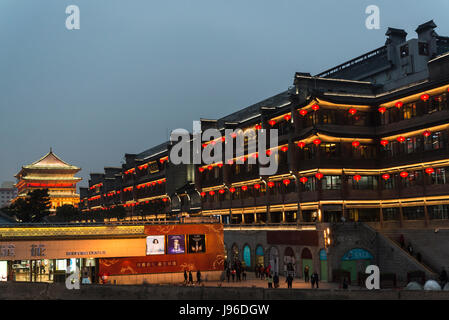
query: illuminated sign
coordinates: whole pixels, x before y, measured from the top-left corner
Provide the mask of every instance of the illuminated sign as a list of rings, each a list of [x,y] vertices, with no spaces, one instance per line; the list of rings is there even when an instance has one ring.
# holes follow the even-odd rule
[[[156,255],[165,254],[165,236],[161,235],[158,235],[154,236],[147,236],[146,241],[146,255]]]

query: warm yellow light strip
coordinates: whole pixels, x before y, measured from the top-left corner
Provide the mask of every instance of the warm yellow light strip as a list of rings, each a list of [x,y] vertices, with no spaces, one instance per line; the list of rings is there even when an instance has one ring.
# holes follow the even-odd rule
[[[423,94],[428,94],[431,96],[441,94],[448,90],[449,86],[449,85],[445,85],[436,88],[425,91],[423,91],[401,99],[397,99],[392,101],[390,101],[381,105],[383,107],[395,107],[395,104],[400,101],[404,103],[404,104],[417,101],[418,100],[420,100],[420,96]]]
[[[400,136],[407,138],[412,136],[421,135],[422,135],[424,131],[428,130],[432,132],[434,132],[448,129],[449,128],[449,124],[443,124],[445,125],[434,126],[419,130],[415,130],[413,131],[386,137],[382,138],[383,140],[387,140],[392,141],[390,140],[395,140]]]

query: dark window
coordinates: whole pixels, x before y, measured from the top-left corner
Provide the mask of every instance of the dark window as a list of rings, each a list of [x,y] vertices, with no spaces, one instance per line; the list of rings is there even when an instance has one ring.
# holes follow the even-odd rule
[[[419,42],[418,46],[419,48],[419,55],[428,56],[429,54],[429,47],[428,43],[423,42]]]
[[[408,44],[401,46],[400,49],[400,55],[401,57],[405,57],[409,55],[409,49]]]
[[[403,214],[404,220],[423,220],[424,218],[424,207],[420,206],[418,207],[404,207],[403,210]]]

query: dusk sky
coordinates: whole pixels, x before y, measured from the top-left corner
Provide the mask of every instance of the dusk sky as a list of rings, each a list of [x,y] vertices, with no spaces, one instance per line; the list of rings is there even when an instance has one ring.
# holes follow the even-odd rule
[[[216,119],[276,94],[292,86],[294,73],[298,71],[315,74],[385,44],[385,33],[388,26],[406,29],[409,38],[415,38],[417,25],[433,19],[437,26],[437,34],[449,36],[449,1],[374,0],[310,1],[288,0],[166,0],[0,0],[0,146],[0,182],[13,180],[20,167],[35,161],[47,153],[51,147],[64,160],[81,168],[82,185],[87,185],[89,172],[102,172],[105,166],[120,166],[125,153],[138,153],[167,140],[172,129],[181,128],[192,130],[192,121],[201,118]],[[365,7],[372,4],[380,6],[380,30],[368,30],[365,26]],[[80,8],[81,30],[66,30],[66,7],[73,4]]]

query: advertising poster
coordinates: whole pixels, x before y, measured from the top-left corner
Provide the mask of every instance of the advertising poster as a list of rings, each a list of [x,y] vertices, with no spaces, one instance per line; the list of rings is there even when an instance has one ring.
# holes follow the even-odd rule
[[[170,254],[180,254],[185,253],[185,236],[183,235],[168,235],[167,238],[167,253]]]
[[[203,234],[196,234],[192,235],[188,235],[188,244],[189,245],[188,250],[189,253],[203,253],[206,251],[205,244],[205,235]]]
[[[146,241],[146,254],[149,255],[158,255],[165,254],[165,237],[162,235],[157,235],[155,236],[147,236]]]

